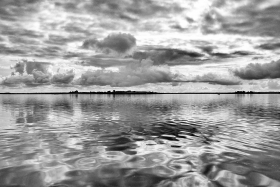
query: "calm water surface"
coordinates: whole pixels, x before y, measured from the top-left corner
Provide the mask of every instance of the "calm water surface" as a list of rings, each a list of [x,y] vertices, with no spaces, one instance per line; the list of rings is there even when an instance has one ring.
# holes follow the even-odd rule
[[[0,95],[0,187],[7,187],[153,187],[191,187],[195,186],[212,187],[245,187],[249,186],[280,187],[280,95],[125,95],[76,95]]]

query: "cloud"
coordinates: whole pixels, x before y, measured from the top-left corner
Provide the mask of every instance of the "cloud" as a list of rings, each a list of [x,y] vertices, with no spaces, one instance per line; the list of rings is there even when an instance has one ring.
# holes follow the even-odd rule
[[[217,75],[213,73],[208,73],[206,74],[205,74],[201,76],[196,76],[194,83],[195,82],[203,82],[211,84],[228,85],[240,85],[241,83],[240,81],[233,78],[227,78],[221,75]]]
[[[38,4],[42,2],[43,1],[37,0],[22,0],[16,1],[10,0],[12,1],[7,0],[4,0],[0,1],[0,16],[1,20],[12,21],[16,21],[21,19],[25,17],[26,16],[30,16],[30,14],[32,14],[38,11]]]
[[[18,36],[9,36],[9,41],[14,44],[18,44],[33,45],[37,45],[41,43],[37,40],[26,38]]]
[[[231,49],[231,50],[227,52],[220,52],[223,51],[222,48],[222,47],[215,46],[207,44],[205,45],[206,44],[202,45],[196,46],[204,52],[208,54],[208,55],[212,57],[225,58],[233,58],[239,56],[244,56],[253,55],[254,53],[250,51],[243,50]],[[223,46],[222,44],[221,46]]]
[[[47,83],[51,82],[50,81],[50,79],[51,75],[47,73],[45,73],[41,71],[34,69],[32,73],[34,78],[34,83],[42,84]]]
[[[149,18],[153,17],[154,18],[158,16],[166,16],[167,14],[178,13],[183,12],[181,6],[174,2],[170,3],[167,3],[150,0],[141,1],[137,0],[128,0],[130,1],[122,0],[114,0],[116,1],[108,0],[92,0],[90,1],[86,1],[86,3],[81,3],[77,1],[72,1],[65,3],[64,2],[56,3],[56,6],[62,7],[67,11],[79,13],[85,11],[90,14],[98,15],[105,19],[108,18],[116,20],[121,20],[126,22],[130,22],[134,23],[143,18]]]
[[[154,66],[151,60],[147,59],[140,62],[123,67],[120,67],[118,71],[112,71],[101,69],[103,70],[92,71],[88,71],[82,74],[82,76],[77,80],[76,80],[75,84],[84,85],[98,85],[103,86],[108,85],[114,87],[125,87],[145,84],[149,83],[172,82],[180,76],[171,72],[168,66]]]
[[[50,84],[70,84],[73,80],[75,76],[73,70],[68,71],[64,73],[59,73],[52,75],[49,70],[50,63],[44,62],[35,62],[24,60],[21,61],[16,63],[12,68],[14,71],[11,76],[7,77],[3,79],[1,84],[4,85],[10,86],[24,84],[22,85],[32,86],[36,86]]]
[[[66,35],[68,36],[54,35],[50,34],[48,37],[48,40],[43,41],[47,44],[56,45],[65,45],[70,42],[80,41],[84,39],[86,37],[84,37],[80,35]]]
[[[10,86],[22,84],[31,86],[32,85],[37,85],[48,84],[50,83],[51,75],[49,72],[49,67],[52,63],[43,62],[39,62],[23,60],[18,62],[13,66],[11,67],[14,71],[13,73],[12,71],[12,76],[6,77],[2,80],[1,84],[4,85]]]
[[[280,89],[280,85],[278,81],[269,80],[267,83],[268,88],[274,90]]]
[[[279,2],[275,1],[267,1],[259,0],[261,1],[243,0],[244,1],[236,0],[229,1],[221,0],[214,0],[209,12],[205,13],[201,28],[203,32],[208,33],[219,33],[242,34],[254,36],[272,36],[276,37],[279,36],[280,30],[280,11],[279,13],[280,6]]]
[[[237,69],[233,71],[234,75],[241,78],[242,79],[250,80],[255,79],[264,79],[268,78],[271,79],[280,78],[280,60],[276,61],[273,61],[269,63],[264,64],[254,63],[255,64],[251,63],[246,66],[246,67],[239,69]]]
[[[202,60],[203,54],[197,52],[177,49],[167,48],[147,47],[143,48],[142,46],[141,50],[134,51],[132,55],[127,55],[123,57],[117,57],[113,55],[100,54],[92,56],[85,56],[79,59],[82,61],[76,63],[85,66],[107,67],[120,66],[125,66],[132,63],[136,63],[143,60],[148,59],[152,60],[154,65],[166,65],[170,66],[181,65],[198,65],[204,63]]]
[[[70,33],[76,33],[80,34],[89,35],[91,34],[88,29],[86,29],[81,26],[73,25],[73,23],[69,23],[71,24],[68,24],[62,27],[64,30]]]
[[[62,73],[57,73],[53,75],[48,71],[49,64],[47,63],[23,61],[16,63],[16,65],[12,67],[15,72],[10,76],[3,79],[1,83],[2,85],[11,86],[19,85],[34,86],[47,85],[51,84],[74,85],[81,85],[85,86],[92,85],[106,86],[119,87],[128,87],[138,85],[142,85],[148,83],[164,83],[169,82],[171,83],[175,81],[180,80],[180,75],[172,72],[168,66],[164,65],[159,66],[157,65],[153,65],[153,61],[147,59],[140,62],[127,64],[126,66],[120,67],[116,71],[112,70],[108,70],[104,69],[92,71],[89,70],[83,73],[82,73],[80,77],[74,80],[75,74],[73,70]]]
[[[51,75],[37,70],[33,70],[32,74],[27,74],[19,75],[21,74],[15,75],[14,75],[7,77],[4,78],[1,83],[2,85],[11,86],[21,85],[21,84],[29,86],[36,86],[48,84],[50,83],[50,79]]]
[[[137,60],[130,58],[117,58],[112,56],[98,55],[94,55],[96,56],[83,57],[81,62],[79,62],[75,63],[84,66],[93,66],[105,68],[107,67],[122,66],[127,66],[128,64],[135,63],[139,62],[139,60]]]
[[[52,79],[51,77],[51,82],[54,84],[68,84],[72,82],[75,76],[75,74],[72,69],[71,71],[69,71],[65,73],[60,73],[53,75]]]
[[[16,75],[8,77],[7,77],[2,80],[1,84],[7,86],[13,86],[21,84],[30,85],[32,85],[34,81],[34,77],[31,75]]]
[[[119,54],[127,53],[129,51],[134,47],[136,46],[136,41],[135,37],[130,34],[120,33],[116,34],[112,34],[108,36],[102,40],[92,39],[85,40],[82,46],[82,47],[87,49],[91,48],[95,49],[100,50],[106,53],[115,52],[116,52]]]
[[[0,44],[0,54],[9,55],[24,55],[28,54],[28,51],[21,49],[23,48],[17,47],[11,47],[4,44]]]
[[[24,74],[24,73],[29,74],[33,74],[33,72],[34,70],[44,72],[42,73],[47,73],[48,71],[48,69],[51,64],[52,63],[45,62],[41,62],[31,61],[24,60],[17,62],[13,67],[12,65],[12,69],[14,69],[15,73]]]
[[[258,46],[259,48],[267,50],[272,50],[279,49],[280,47],[280,42],[275,42],[277,43],[274,42],[270,42],[272,43],[265,43]]]
[[[41,46],[37,48],[33,48],[33,51],[31,52],[30,53],[36,57],[47,58],[53,58],[62,57],[64,55],[64,51],[63,48],[62,48],[58,46]]]
[[[203,62],[199,62],[204,55],[201,53],[193,51],[184,50],[169,48],[158,48],[152,47],[150,48],[146,48],[142,51],[135,51],[132,56],[133,59],[143,60],[144,59],[151,59],[154,63],[156,65],[166,64],[171,66],[174,65],[189,65],[200,64]]]
[[[25,38],[30,39],[39,38],[43,38],[44,36],[45,35],[41,32],[34,30],[27,29],[20,27],[21,28],[17,27],[8,25],[5,25],[1,24],[1,29],[0,31],[2,35],[7,36],[11,36]]]

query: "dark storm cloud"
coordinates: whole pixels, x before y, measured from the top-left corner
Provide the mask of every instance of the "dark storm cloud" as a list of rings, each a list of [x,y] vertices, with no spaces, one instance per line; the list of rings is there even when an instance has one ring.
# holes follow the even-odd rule
[[[280,49],[280,42],[272,42],[268,43],[265,43],[258,46],[259,48],[267,50],[271,50]]]
[[[211,56],[211,57],[226,58],[233,58],[239,56],[245,56],[252,55],[255,53],[248,51],[242,51],[238,50],[226,53],[224,52],[219,52],[218,53],[219,49],[217,46],[208,45],[204,45],[206,46],[196,46],[199,48],[204,52]],[[215,51],[216,51],[218,52],[214,52]]]
[[[201,57],[204,55],[202,54],[197,52],[191,51],[182,50],[178,49],[164,48],[157,48],[153,50],[160,52],[164,52],[162,53],[167,56],[171,60],[179,58],[182,56],[188,56],[194,58]]]
[[[255,79],[271,79],[280,78],[280,60],[276,61],[273,61],[269,63],[264,64],[254,63],[256,64],[251,63],[245,67],[240,69],[234,70],[233,72],[236,76],[241,78],[242,79],[250,80]]]
[[[199,59],[204,55],[196,52],[169,48],[158,48],[152,47],[146,48],[142,51],[135,51],[132,55],[128,55],[124,57],[120,57],[116,58],[115,56],[109,56],[105,54],[85,57],[80,57],[81,61],[76,63],[83,66],[94,66],[103,68],[117,66],[126,66],[130,64],[137,63],[143,60],[151,60],[153,63],[153,65],[166,65],[170,66],[183,65],[199,65],[204,63],[204,61]]]
[[[234,58],[238,56],[244,56],[253,55],[254,53],[247,51],[235,51],[230,53],[216,52],[212,52],[208,54],[212,56],[212,57],[225,58]]]
[[[280,3],[276,3],[271,1],[257,0],[246,0],[242,1],[238,0],[228,1],[222,0],[224,1],[218,0],[213,4],[212,8],[204,17],[204,22],[202,28],[203,31],[207,33],[229,33],[236,34],[236,33],[249,35],[266,36],[279,36],[280,30]],[[231,15],[220,14],[219,11],[224,9],[227,9],[227,13],[231,12]],[[238,6],[232,6],[236,4]],[[231,7],[238,7],[234,8]]]
[[[170,66],[181,65],[198,65],[204,63],[204,61],[199,59],[205,55],[197,52],[177,49],[168,48],[148,47],[142,47],[142,51],[134,51],[132,55],[128,55],[124,57],[120,57],[116,58],[115,56],[106,55],[106,54],[91,56],[79,58],[82,60],[78,64],[85,66],[94,66],[106,68],[106,67],[119,66],[125,66],[132,63],[136,63],[140,61],[148,59],[152,61],[154,65],[163,65],[165,64]],[[90,43],[91,45],[98,42],[95,38]],[[88,43],[84,42],[85,45],[88,45]]]
[[[241,83],[240,81],[228,78],[223,77],[215,74],[213,73],[209,73],[205,74],[201,76],[196,76],[194,83],[195,82],[202,82],[211,84],[226,85],[240,85]]]
[[[136,46],[136,41],[135,37],[129,34],[121,33],[117,33],[119,34],[112,34],[108,36],[102,40],[92,39],[85,40],[82,46],[83,48],[87,49],[91,48],[95,49],[100,50],[106,53],[110,53],[112,51],[116,52],[120,54],[125,53],[132,49],[132,48]]]
[[[144,51],[135,51],[132,56],[133,59],[143,60],[144,59],[151,59],[154,63],[156,65],[164,64],[173,65],[178,65],[189,64],[187,65],[194,64],[201,64],[200,58],[204,56],[202,53],[191,51],[177,49],[167,48],[148,47],[144,47]]]

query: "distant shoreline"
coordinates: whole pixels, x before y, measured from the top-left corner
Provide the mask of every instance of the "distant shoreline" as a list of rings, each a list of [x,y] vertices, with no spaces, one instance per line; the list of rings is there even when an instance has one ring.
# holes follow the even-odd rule
[[[12,95],[23,94],[28,95],[26,94],[35,95],[47,95],[45,94],[52,95],[147,95],[166,94],[215,94],[219,95],[226,94],[244,95],[261,94],[280,94],[280,92],[247,92],[243,93],[233,92],[188,92],[174,93],[170,93],[152,92],[80,92],[76,93],[62,92],[46,92],[38,93],[40,92],[26,93],[17,93],[3,92],[5,93],[0,93],[2,95]]]

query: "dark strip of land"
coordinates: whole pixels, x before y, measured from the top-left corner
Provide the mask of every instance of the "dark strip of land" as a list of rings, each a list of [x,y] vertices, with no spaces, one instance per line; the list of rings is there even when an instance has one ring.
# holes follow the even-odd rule
[[[73,91],[75,92],[39,92],[23,93],[25,92],[19,93],[14,93],[8,92],[0,93],[1,94],[67,94],[71,95],[82,94],[100,94],[119,95],[128,95],[147,94],[219,94],[217,95],[224,94],[236,94],[240,95],[251,94],[280,94],[280,92],[238,92],[240,91],[234,92],[190,92],[172,93],[163,93],[159,92],[141,91],[116,91],[110,92],[112,91],[102,92],[79,92]]]

